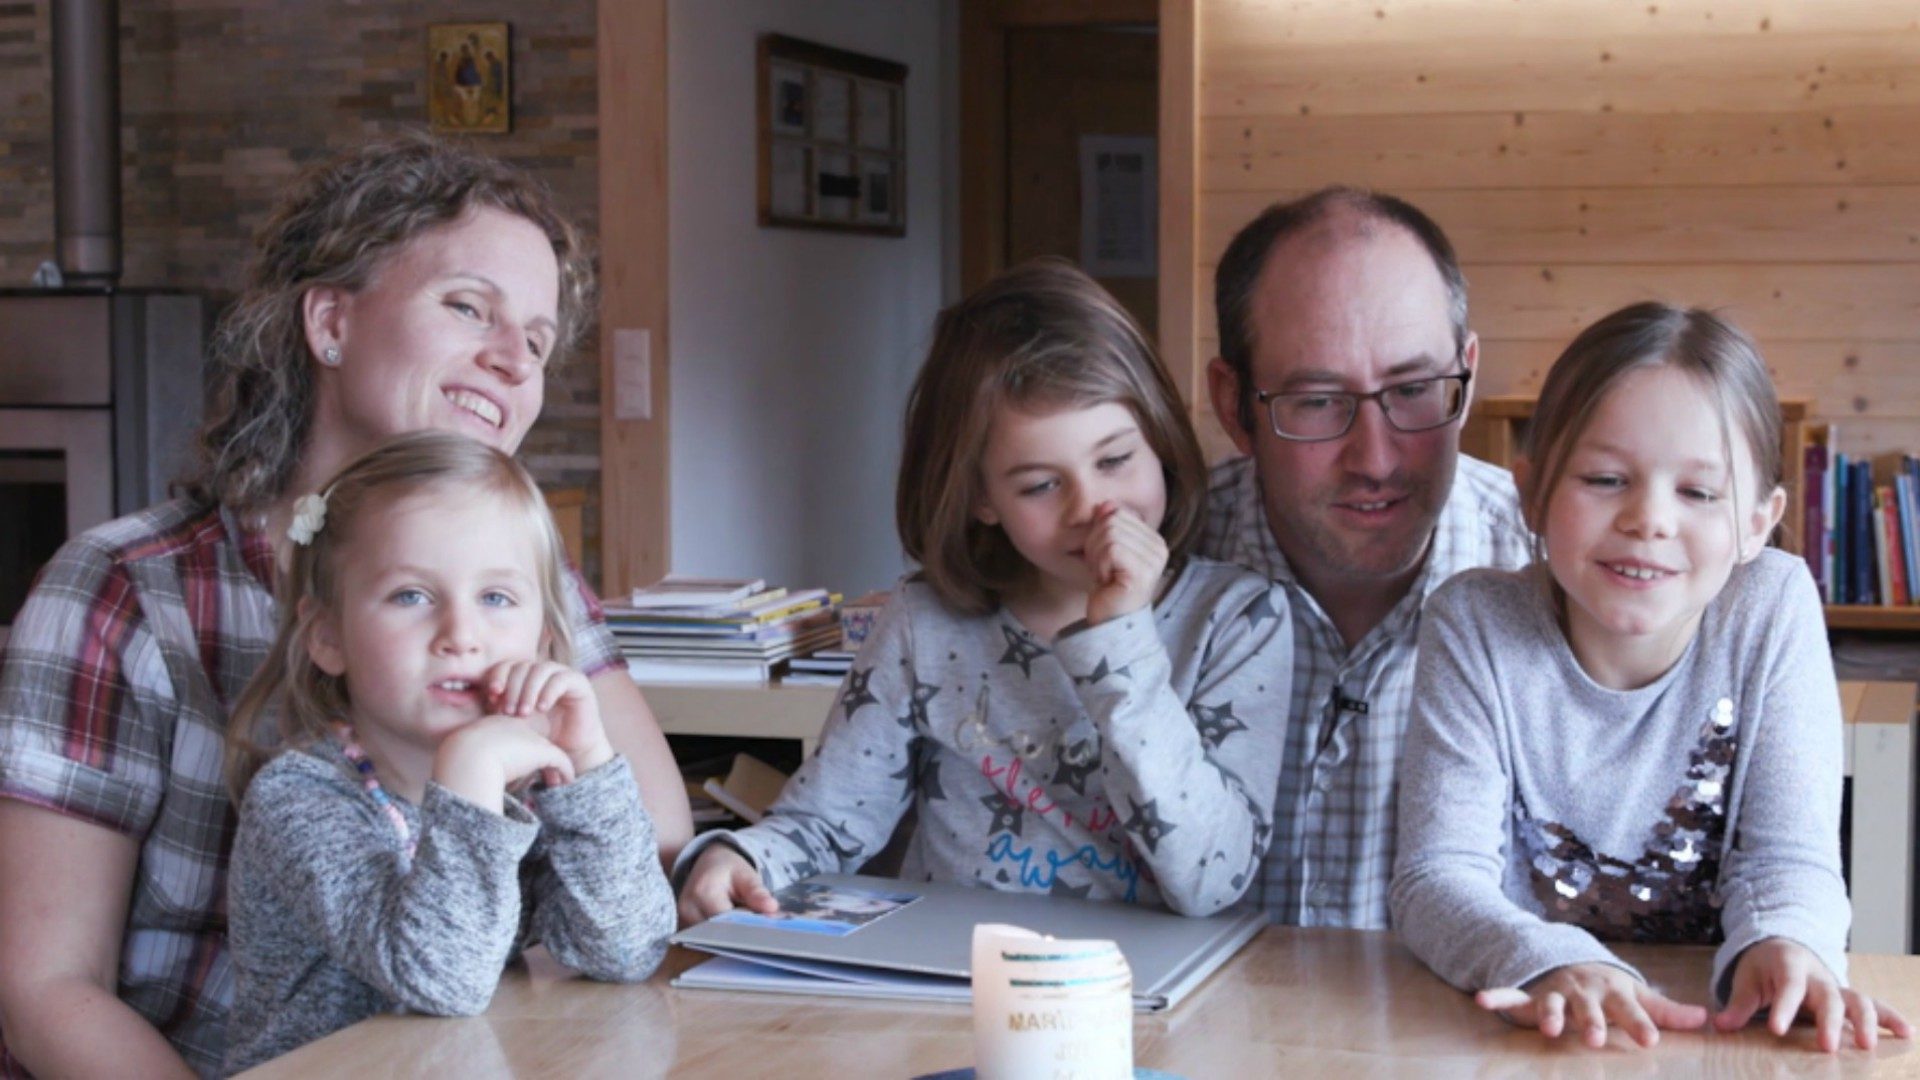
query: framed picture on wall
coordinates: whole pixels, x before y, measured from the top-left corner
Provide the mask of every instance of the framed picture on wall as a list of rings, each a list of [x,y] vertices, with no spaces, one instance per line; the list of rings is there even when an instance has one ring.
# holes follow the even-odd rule
[[[430,128],[439,132],[504,134],[511,130],[511,81],[509,24],[502,22],[485,23],[449,23],[429,25],[427,37],[427,108]]]
[[[905,236],[906,146],[904,87],[908,68],[895,62],[770,33],[758,41],[758,188],[759,220],[763,226],[829,229],[893,236]]]

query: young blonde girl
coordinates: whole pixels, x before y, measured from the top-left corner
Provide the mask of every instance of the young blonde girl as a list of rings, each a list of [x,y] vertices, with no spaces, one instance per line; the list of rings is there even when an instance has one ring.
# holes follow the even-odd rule
[[[1844,985],[1849,905],[1840,874],[1841,721],[1820,603],[1804,562],[1765,545],[1781,514],[1779,405],[1762,359],[1746,336],[1714,314],[1646,302],[1610,314],[1577,336],[1545,378],[1518,478],[1538,557],[1529,571],[1470,571],[1451,580],[1428,601],[1400,797],[1399,855],[1390,900],[1396,934],[1443,978],[1520,1023],[1604,1046],[1611,1026],[1650,1046],[1660,1030],[1702,1027],[1709,1011],[1667,998],[1602,942],[1717,943],[1711,986],[1716,1026],[1730,1031],[1770,1008],[1769,1028],[1782,1036],[1803,1008],[1814,1017],[1822,1050],[1837,1049],[1845,1021],[1862,1049],[1873,1046],[1878,1026],[1909,1034],[1899,1015]]]
[[[1283,595],[1249,573],[1190,556],[1206,494],[1203,462],[1174,390],[1130,317],[1091,279],[1064,262],[1041,261],[1013,269],[940,316],[931,350],[910,396],[897,494],[898,532],[921,571],[903,578],[843,685],[815,756],[804,764],[758,826],[707,837],[683,855],[682,919],[695,922],[741,905],[770,912],[773,890],[816,873],[851,872],[880,850],[909,806],[918,814],[901,877],[1168,906],[1185,914],[1210,914],[1238,901],[1258,867],[1270,836],[1284,703],[1291,678],[1290,631]]]
[[[234,711],[228,752],[231,790],[244,793],[229,882],[230,943],[237,980],[226,1065],[237,1072],[376,1013],[401,1010],[441,1015],[474,1014],[485,1008],[507,961],[532,939],[545,943],[559,961],[598,979],[638,980],[656,968],[672,926],[672,903],[633,774],[607,741],[590,682],[572,667],[560,543],[532,478],[506,454],[459,435],[421,434],[399,438],[359,458],[296,508],[278,635],[270,656]]]

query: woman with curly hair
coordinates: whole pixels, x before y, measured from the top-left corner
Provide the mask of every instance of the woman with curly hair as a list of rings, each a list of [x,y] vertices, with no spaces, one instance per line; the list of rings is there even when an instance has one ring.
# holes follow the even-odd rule
[[[242,295],[225,315],[212,343],[209,410],[196,438],[197,463],[177,498],[74,537],[47,565],[14,625],[0,679],[0,1073],[172,1076],[218,1069],[233,981],[226,952],[226,872],[235,818],[222,777],[222,741],[231,707],[266,655],[277,623],[272,578],[286,559],[295,503],[355,457],[394,435],[426,429],[461,433],[513,453],[540,412],[546,372],[563,361],[591,320],[592,269],[579,236],[543,187],[515,167],[422,135],[353,150],[304,174],[263,229]],[[580,667],[590,678],[610,740],[631,762],[667,859],[691,836],[685,793],[657,725],[624,669],[593,594],[575,573],[567,603]]]

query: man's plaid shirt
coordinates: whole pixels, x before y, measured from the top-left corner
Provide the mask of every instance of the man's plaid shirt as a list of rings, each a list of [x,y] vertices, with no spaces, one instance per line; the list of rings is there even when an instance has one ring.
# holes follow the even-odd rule
[[[1251,458],[1236,458],[1213,468],[1201,554],[1246,567],[1286,587],[1294,626],[1294,674],[1275,815],[1275,835],[1260,879],[1250,892],[1272,919],[1286,924],[1384,928],[1388,921],[1387,897],[1394,857],[1396,779],[1411,702],[1421,605],[1431,591],[1460,570],[1483,566],[1518,568],[1531,562],[1529,539],[1509,472],[1462,455],[1451,495],[1442,509],[1423,569],[1408,595],[1350,651],[1321,606],[1300,585],[1269,531]]]

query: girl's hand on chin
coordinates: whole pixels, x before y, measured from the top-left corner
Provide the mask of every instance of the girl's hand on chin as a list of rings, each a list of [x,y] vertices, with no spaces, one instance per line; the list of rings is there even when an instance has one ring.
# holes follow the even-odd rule
[[[508,786],[539,774],[567,783],[576,775],[570,756],[525,720],[505,715],[488,715],[448,735],[440,744],[435,755],[432,779],[462,798],[496,814],[503,812],[503,796]]]
[[[1088,599],[1086,622],[1090,627],[1151,605],[1170,556],[1165,541],[1156,528],[1128,510],[1110,502],[1095,508],[1095,520],[1085,544],[1085,556],[1096,583]]]
[[[523,719],[568,755],[577,776],[610,761],[614,754],[601,722],[598,700],[587,677],[575,669],[547,660],[501,661],[488,670],[483,680],[490,707],[500,714]],[[550,786],[560,782],[551,775],[546,779]]]

